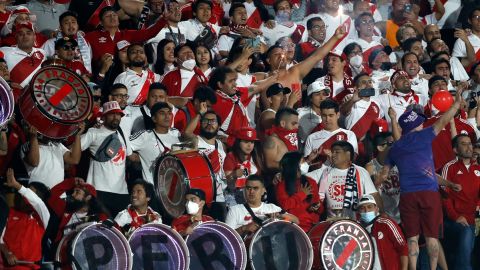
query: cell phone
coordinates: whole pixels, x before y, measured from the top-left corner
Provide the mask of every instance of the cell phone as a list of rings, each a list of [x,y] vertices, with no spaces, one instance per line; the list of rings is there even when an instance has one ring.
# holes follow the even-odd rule
[[[260,37],[255,37],[257,38],[251,38],[248,40],[249,44],[252,48],[255,48],[260,46],[260,41],[261,43]]]
[[[477,92],[471,92],[469,104],[469,109],[472,109],[476,107],[477,105],[477,103],[475,99],[477,96],[478,95]]]
[[[409,13],[412,11],[412,4],[405,4],[404,7],[404,12]]]
[[[375,94],[375,89],[373,88],[367,88],[359,90],[359,97],[367,97],[374,96]]]

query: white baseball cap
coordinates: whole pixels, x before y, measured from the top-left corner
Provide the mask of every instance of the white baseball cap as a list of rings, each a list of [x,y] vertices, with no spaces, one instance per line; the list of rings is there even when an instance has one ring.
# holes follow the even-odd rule
[[[376,202],[373,196],[369,194],[365,194],[367,195],[363,195],[363,197],[361,198],[359,203],[358,206],[359,207],[365,204],[372,203],[376,205]]]
[[[325,91],[328,95],[331,91],[330,87],[323,85],[325,84],[321,81],[315,81],[309,85],[307,89],[307,96],[309,96],[314,93],[320,92],[321,91]]]

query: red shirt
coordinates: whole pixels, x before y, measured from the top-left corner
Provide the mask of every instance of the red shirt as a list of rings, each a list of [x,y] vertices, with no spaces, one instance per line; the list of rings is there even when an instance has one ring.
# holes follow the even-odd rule
[[[464,216],[467,220],[469,224],[475,224],[475,215],[476,207],[480,205],[480,165],[475,164],[471,164],[468,170],[463,161],[455,159],[447,163],[443,169],[442,175],[441,176],[454,183],[462,185],[462,190],[458,192],[454,191],[449,188],[445,188],[449,198],[443,200],[443,205],[448,218],[456,222],[459,216]]]
[[[317,183],[313,180],[307,176],[308,184],[310,185],[311,189],[312,198],[310,202],[306,201],[307,196],[304,192],[300,191],[300,181],[297,180],[296,187],[298,191],[290,197],[286,190],[285,184],[285,180],[282,180],[276,187],[276,191],[277,201],[282,209],[293,215],[294,215],[298,218],[300,222],[299,226],[306,232],[310,230],[314,224],[319,222],[320,215],[319,213],[323,212],[323,205],[318,212],[309,212],[307,211],[311,204],[319,203],[320,201],[318,187]]]
[[[191,215],[185,214],[187,215],[183,215],[173,220],[172,224],[172,228],[176,230],[176,231],[180,233],[185,231],[190,225],[192,225],[191,219]],[[202,215],[202,222],[211,221],[215,220],[211,217],[206,215]]]
[[[192,102],[188,102],[186,105],[187,113],[186,112],[183,110],[179,109],[175,115],[173,120],[174,124],[175,129],[176,128],[183,133],[184,132],[189,120],[190,120],[196,116],[197,114],[194,107]],[[198,122],[197,126],[194,131],[194,134],[197,135],[200,133],[200,122]],[[189,116],[187,118],[187,114],[188,113]]]
[[[393,219],[386,217],[377,217],[372,226],[370,235],[376,243],[376,247],[381,265],[381,269],[396,270],[400,270],[400,256],[408,256],[408,246],[404,235],[401,229]]]
[[[248,97],[248,89],[245,91],[241,91],[244,89],[239,89],[241,94],[237,101],[229,97],[222,93],[219,93],[220,90],[217,90],[216,94],[217,100],[216,104],[212,104],[212,109],[219,115],[221,119],[221,123],[220,128],[230,135],[233,135],[235,130],[238,130],[239,128],[249,126],[248,115],[247,117],[246,107],[249,103],[252,97]]]

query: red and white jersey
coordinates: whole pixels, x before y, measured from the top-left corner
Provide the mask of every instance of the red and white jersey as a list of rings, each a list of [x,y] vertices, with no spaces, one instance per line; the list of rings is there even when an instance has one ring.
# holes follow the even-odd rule
[[[391,107],[394,109],[397,115],[397,120],[405,111],[408,105],[413,104],[419,104],[425,106],[428,102],[428,97],[421,95],[415,94],[407,96],[399,96],[405,94],[395,92],[391,94],[382,94],[374,98],[377,103],[380,107],[383,112],[388,112],[388,108]],[[387,113],[385,117],[388,123],[391,129],[391,120]]]
[[[335,82],[332,78],[331,83],[332,92],[330,93],[330,97],[335,100],[339,103],[342,103],[345,97],[353,93],[353,85],[351,85],[351,88],[345,87],[347,81],[345,79],[339,82]],[[329,84],[325,82],[326,76],[324,76],[316,80],[322,82],[324,85],[329,86]],[[353,83],[351,79],[348,81]]]
[[[308,31],[306,31],[306,28],[301,25],[297,25],[296,23],[292,23],[292,25],[288,26],[275,22],[275,26],[272,30],[265,26],[265,22],[260,28],[261,32],[262,31],[268,46],[274,45],[278,39],[282,37],[296,35],[301,37],[299,42],[306,42],[308,38]]]
[[[167,73],[160,81],[167,87],[167,93],[169,97],[187,97],[192,98],[196,89],[202,84],[207,84],[207,79],[200,69],[196,68],[192,71],[187,70],[182,68],[178,68],[174,70]]]
[[[354,103],[352,107],[351,111],[345,118],[345,125],[346,129],[353,131],[358,139],[361,140],[369,130],[373,122],[378,119],[383,117],[384,113],[380,108],[380,107],[375,101],[371,99],[367,100],[362,99]]]
[[[241,93],[240,97],[236,96],[231,97],[222,92],[218,90],[216,92],[217,100],[216,104],[212,105],[212,109],[220,116],[222,122],[220,126],[221,130],[230,135],[234,134],[236,130],[240,128],[240,127],[249,126],[249,121],[245,106],[250,102],[251,97],[248,97],[248,92],[241,89],[238,89]]]
[[[242,88],[242,90],[247,91],[249,86],[250,86],[257,81],[254,75],[250,74],[245,74],[237,73],[238,76],[236,81],[237,89]],[[253,96],[252,97],[250,101],[246,107],[247,111],[247,114],[249,118],[249,122],[251,127],[255,127],[256,125],[255,120],[255,116],[256,104],[259,96],[258,94]]]
[[[304,156],[308,156],[314,149],[318,149],[323,148],[321,150],[330,149],[332,144],[337,141],[348,141],[353,146],[355,153],[358,153],[358,147],[357,138],[354,132],[340,128],[336,129],[338,130],[332,131],[328,131],[324,129],[313,133],[308,136],[305,145],[304,152]]]
[[[340,169],[328,166],[323,166],[319,169],[308,173],[307,176],[315,180],[319,186],[319,194],[320,200],[326,202],[327,216],[330,217],[334,216],[334,211],[343,209],[343,204],[345,192],[345,180],[347,175],[348,169]],[[359,200],[365,194],[371,194],[377,192],[375,187],[368,172],[362,167],[355,165],[354,164],[357,183],[357,188]],[[355,212],[347,209],[344,213],[345,215],[355,219]]]
[[[454,57],[466,57],[467,55],[465,43],[460,39],[457,39],[457,40],[454,45],[452,53],[453,58]],[[476,60],[480,62],[480,36],[478,36],[472,33],[472,34],[468,36],[468,38],[470,42],[473,47],[476,54]]]
[[[45,52],[41,49],[36,48],[32,48],[32,52],[28,53],[16,47],[1,47],[0,50],[4,55],[4,58],[8,66],[10,73],[10,78],[12,82],[20,84],[22,88],[26,86],[30,81],[35,73],[41,68],[41,64],[46,60]]]
[[[127,67],[127,70],[118,75],[113,83],[121,83],[127,86],[129,97],[128,104],[141,105],[145,102],[147,97],[150,85],[154,82],[160,81],[160,75],[159,75],[148,69],[146,70],[142,70],[142,73],[139,74],[132,70]]]
[[[243,4],[245,7],[247,12],[247,16],[248,18],[246,24],[250,27],[258,29],[262,25],[262,21],[259,10],[256,7],[253,1],[250,3],[249,3],[246,1],[244,1]]]

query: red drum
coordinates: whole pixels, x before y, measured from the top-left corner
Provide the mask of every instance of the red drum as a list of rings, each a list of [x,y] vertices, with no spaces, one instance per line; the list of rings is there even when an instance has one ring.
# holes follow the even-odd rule
[[[370,237],[367,231],[357,222],[349,220],[339,220],[334,222],[328,221],[319,223],[312,228],[308,234],[312,243],[314,252],[314,263],[312,269],[318,270],[319,269],[331,270],[342,269],[370,269],[373,265],[374,248]]]
[[[216,193],[215,176],[208,158],[196,151],[188,151],[180,153],[170,153],[159,158],[156,165],[155,179],[154,181],[157,195],[166,214],[174,218],[181,216],[185,210],[185,193],[190,188],[202,189],[206,195],[206,203],[209,204],[214,200]]]
[[[28,123],[36,128],[40,134],[50,138],[64,138],[70,136],[76,132],[78,123],[82,121],[88,117],[92,110],[93,103],[92,94],[87,84],[82,78],[72,71],[63,67],[57,66],[47,66],[39,70],[33,77],[29,86],[23,93],[19,99],[19,103],[20,111],[23,117]]]
[[[190,253],[190,269],[201,270],[228,269],[242,270],[246,268],[247,264],[247,254],[245,246],[239,234],[233,229],[224,223],[215,221],[207,221],[196,226],[191,234],[185,239]]]
[[[161,224],[146,224],[135,230],[129,238],[129,242],[133,255],[133,270],[152,269],[177,270],[189,270],[190,258],[189,251],[183,239],[180,234],[168,226]]]
[[[311,269],[313,261],[313,252],[311,243],[305,232],[297,225],[293,223],[281,220],[277,220],[264,224],[249,240],[249,246],[248,250],[250,265],[252,269],[257,270],[278,269],[276,270],[305,269]]]
[[[60,269],[106,269],[129,270],[132,268],[132,253],[129,245],[126,239],[121,232],[114,228],[107,227],[99,223],[92,222],[79,226],[73,231],[62,238],[57,249],[56,256],[56,261],[61,264]]]

